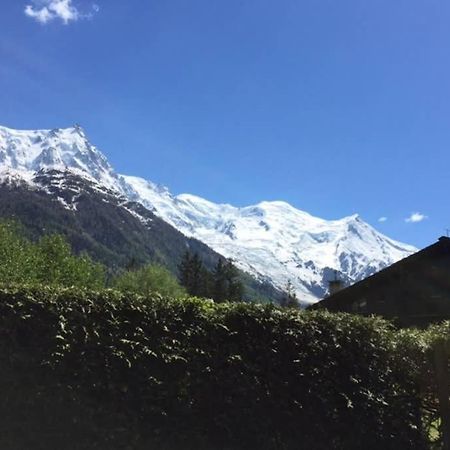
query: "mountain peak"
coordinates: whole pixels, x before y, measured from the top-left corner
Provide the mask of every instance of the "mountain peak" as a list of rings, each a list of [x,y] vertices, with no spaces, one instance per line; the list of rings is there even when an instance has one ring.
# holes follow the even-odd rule
[[[364,223],[364,221],[359,214],[356,213],[349,216],[347,216],[342,219],[341,220],[347,223],[353,223],[355,222],[360,223]]]
[[[71,132],[76,133],[80,136],[84,138],[86,138],[86,134],[84,130],[80,124],[76,123],[72,128],[73,131]]]
[[[84,131],[77,123],[74,127],[64,128],[56,128],[49,130],[16,130],[0,126],[0,171],[3,172],[9,169],[32,173],[41,170],[71,170],[92,180],[93,179],[109,188],[122,193],[123,189],[123,181],[115,172],[108,162],[105,156],[89,142]]]
[[[275,209],[288,211],[297,210],[292,205],[287,202],[279,200],[275,200],[271,201],[262,201],[255,206],[268,210],[271,209]]]

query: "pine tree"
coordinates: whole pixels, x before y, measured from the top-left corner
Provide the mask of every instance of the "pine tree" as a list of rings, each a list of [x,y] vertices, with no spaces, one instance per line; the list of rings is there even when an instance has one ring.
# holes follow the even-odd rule
[[[202,280],[202,276],[204,268],[201,260],[198,254],[196,252],[191,259],[190,266],[190,270],[191,278],[190,283],[191,295],[196,296],[201,296],[203,291]]]
[[[129,271],[134,271],[140,268],[140,265],[138,259],[133,255],[128,261],[125,267],[126,270]]]
[[[219,258],[217,264],[213,273],[214,285],[212,295],[213,299],[217,302],[224,302],[227,298],[227,280],[225,268],[222,259]]]
[[[239,275],[238,271],[234,265],[233,265],[231,260],[228,260],[225,267],[225,272],[227,283],[227,299],[230,301],[241,301],[243,296],[243,291],[244,291],[242,282],[239,279]]]
[[[231,260],[225,261],[221,258],[218,259],[215,269],[212,273],[206,269],[198,254],[193,255],[186,251],[179,265],[179,280],[181,285],[185,288],[189,295],[214,299],[215,302],[232,301],[241,301],[244,293],[243,285],[239,278],[239,272],[233,264]]]
[[[188,250],[183,256],[182,260],[179,265],[179,280],[181,285],[185,288],[189,295],[201,297],[208,297],[210,293],[210,274],[205,268],[200,258],[196,252],[193,256]]]
[[[188,293],[191,294],[191,289],[190,288],[192,275],[191,277],[191,255],[189,251],[186,251],[184,254],[180,263],[178,266],[179,274],[179,280],[181,285],[185,287]]]
[[[292,284],[290,280],[289,279],[286,285],[285,292],[281,301],[281,306],[288,308],[296,308],[298,307],[298,303],[296,295]]]
[[[241,301],[243,296],[244,291],[242,282],[239,279],[239,273],[235,266],[233,265],[231,260],[228,260],[224,263],[223,259],[219,259],[213,273],[214,285],[212,296],[216,302],[231,301]]]

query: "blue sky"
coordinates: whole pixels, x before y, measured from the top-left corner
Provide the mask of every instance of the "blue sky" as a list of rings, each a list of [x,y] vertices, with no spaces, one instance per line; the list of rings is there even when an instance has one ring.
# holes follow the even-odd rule
[[[450,227],[450,2],[442,0],[226,0],[94,0],[2,0],[0,7],[0,124],[16,128],[55,128],[80,123],[93,141],[121,173],[138,175],[169,186],[173,193],[190,192],[218,202],[246,205],[265,200],[285,200],[299,208],[330,220],[358,212],[364,219],[389,236],[421,247],[433,242]]]

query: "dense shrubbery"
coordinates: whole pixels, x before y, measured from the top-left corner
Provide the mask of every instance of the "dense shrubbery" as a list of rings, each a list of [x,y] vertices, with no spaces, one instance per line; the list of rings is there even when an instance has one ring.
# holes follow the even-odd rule
[[[440,363],[447,366],[447,381],[441,380],[441,383],[450,383],[448,376],[450,372],[450,320],[441,324],[430,325],[427,330],[411,329],[401,329],[396,334],[396,351],[404,357],[404,363],[420,388],[421,397],[422,423],[424,431],[430,441],[430,449],[443,449],[443,424],[441,418],[441,408],[437,396],[439,390],[436,369],[436,359],[440,358]],[[439,347],[448,349],[442,353],[437,351]]]
[[[320,312],[302,313],[295,310],[248,304],[217,304],[196,299],[173,300],[157,296],[146,298],[109,291],[96,293],[82,290],[45,288],[40,290],[0,290],[0,383],[2,387],[0,448],[129,449],[362,449],[426,449],[421,424],[421,364],[429,344],[429,336],[406,331],[398,332],[383,320]],[[437,333],[450,332],[448,324]]]

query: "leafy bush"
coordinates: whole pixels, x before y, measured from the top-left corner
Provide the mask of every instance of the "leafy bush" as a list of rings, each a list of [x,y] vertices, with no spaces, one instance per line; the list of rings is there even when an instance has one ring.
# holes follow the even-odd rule
[[[382,319],[318,312],[302,313],[292,309],[280,309],[270,305],[215,303],[197,299],[174,300],[156,295],[145,297],[108,290],[97,292],[75,289],[16,289],[0,290],[0,374],[1,396],[0,448],[131,449],[352,449],[426,449],[422,426],[421,388],[418,375],[420,363],[414,351],[415,345],[411,335],[397,332]]]
[[[139,294],[144,295],[148,295],[158,293],[164,296],[175,297],[182,297],[186,295],[185,291],[180,285],[175,277],[163,266],[155,264],[150,264],[135,270],[128,270],[119,275],[113,282],[115,288],[122,292]]]
[[[71,247],[61,235],[52,235],[44,236],[36,243],[29,240],[24,236],[20,227],[17,223],[9,221],[0,221],[0,282],[4,285],[22,283],[29,284],[63,286],[88,287],[92,289],[97,289],[105,286],[106,275],[104,266],[91,260],[89,256],[85,255],[77,256],[72,254]]]
[[[446,321],[441,324],[435,324],[430,326],[427,330],[409,329],[400,330],[397,334],[396,344],[398,353],[404,355],[404,359],[398,361],[405,365],[405,370],[408,369],[420,387],[421,397],[422,418],[425,434],[429,437],[431,448],[439,449],[443,448],[443,434],[439,402],[437,397],[438,387],[438,381],[436,375],[436,353],[437,347],[443,344],[450,350],[450,321]],[[447,353],[447,373],[450,373],[450,360]]]

